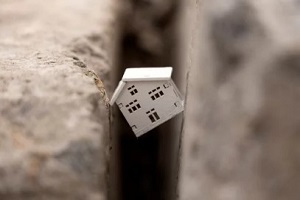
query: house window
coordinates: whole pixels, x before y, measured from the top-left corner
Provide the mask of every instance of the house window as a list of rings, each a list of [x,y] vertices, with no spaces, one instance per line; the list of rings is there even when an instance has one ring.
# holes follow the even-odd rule
[[[158,114],[153,107],[151,110],[146,112],[146,113],[151,121],[153,123],[160,119],[159,115]]]
[[[135,87],[135,85],[133,85],[127,89],[129,90],[129,91],[131,95],[136,95],[134,94],[138,93],[138,91]]]
[[[134,113],[132,112],[136,111],[141,108],[141,105],[137,102],[136,98],[135,100],[127,104],[126,107],[127,108],[129,113]]]
[[[152,95],[150,96],[153,101],[159,98],[164,95],[164,92],[160,89],[162,88],[158,87],[148,92],[149,95]]]

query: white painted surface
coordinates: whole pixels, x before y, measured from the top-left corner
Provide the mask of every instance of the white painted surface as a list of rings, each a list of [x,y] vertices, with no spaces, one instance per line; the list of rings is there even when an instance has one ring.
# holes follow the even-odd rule
[[[142,81],[161,80],[167,80],[171,79],[172,69],[172,67],[156,67],[154,68],[128,68],[126,69],[122,79],[124,81]]]
[[[126,83],[122,81],[120,81],[115,91],[114,92],[114,93],[110,101],[110,105],[112,106],[115,102],[122,90]]]
[[[136,136],[138,137],[144,134],[170,119],[184,110],[183,98],[171,78],[172,68],[170,67],[165,68],[146,68],[148,69],[142,68],[127,69],[114,94],[110,102],[112,106],[116,101],[116,103],[132,129]],[[149,71],[148,78],[145,78],[145,73]],[[125,81],[124,77],[130,78],[129,81]],[[143,77],[141,82],[138,77]],[[154,76],[158,79],[153,80]],[[143,69],[141,70],[135,70],[137,69]],[[163,73],[159,73],[160,70]]]

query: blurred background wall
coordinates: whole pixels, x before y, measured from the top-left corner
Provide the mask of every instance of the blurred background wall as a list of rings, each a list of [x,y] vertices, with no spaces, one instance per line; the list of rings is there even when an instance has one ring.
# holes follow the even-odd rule
[[[260,1],[242,0],[220,0],[206,1],[186,1],[185,13],[185,24],[190,34],[187,40],[182,66],[187,67],[190,75],[188,86],[183,137],[182,164],[180,180],[180,200],[236,200],[240,199],[273,200],[285,199],[294,200],[299,199],[300,169],[299,151],[300,137],[300,85],[299,16],[299,1],[280,1],[264,0]]]

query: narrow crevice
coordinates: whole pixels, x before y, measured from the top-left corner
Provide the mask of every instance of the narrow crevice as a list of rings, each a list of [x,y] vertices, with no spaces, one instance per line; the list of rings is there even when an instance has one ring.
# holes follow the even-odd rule
[[[114,137],[117,160],[116,164],[119,171],[120,191],[119,199],[128,200],[172,200],[176,199],[177,193],[179,150],[183,119],[181,114],[163,124],[142,136],[137,138],[116,106],[112,108],[113,123],[112,128],[112,136]],[[181,76],[179,68],[178,63],[178,47],[177,24],[178,0],[169,2],[169,9],[160,14],[158,18],[155,12],[161,12],[158,3],[154,1],[148,1],[148,7],[144,7],[133,1],[130,3],[134,4],[129,12],[125,17],[130,19],[130,23],[125,23],[123,33],[121,40],[121,45],[119,65],[113,72],[115,87],[120,80],[126,68],[131,67],[157,67],[172,66],[174,71],[173,77],[176,84],[181,88],[180,84],[177,77]],[[140,24],[138,13],[143,13],[143,22],[144,29],[137,28]],[[150,18],[155,15],[156,18]],[[154,10],[149,11],[150,8]],[[162,1],[161,3],[167,3]]]
[[[68,53],[67,56],[71,58],[74,65],[80,68],[81,72],[88,77],[94,82],[95,86],[99,92],[99,96],[93,99],[94,110],[98,111],[97,117],[100,117],[96,120],[102,119],[106,119],[104,121],[98,122],[102,124],[106,134],[108,134],[103,138],[107,141],[103,142],[108,145],[104,152],[100,152],[98,153],[104,155],[106,163],[106,182],[105,180],[106,187],[100,188],[99,189],[105,188],[105,193],[108,199],[115,200],[120,199],[119,192],[119,181],[118,169],[119,157],[117,152],[118,150],[116,139],[113,135],[112,107],[109,104],[108,91],[112,90],[110,88],[111,81],[109,76],[107,76],[108,72],[111,73],[111,69],[105,73],[107,71],[100,68],[96,68],[95,71],[89,67],[83,60],[89,53],[88,58],[91,54],[93,59],[89,59],[89,63],[97,63],[99,66],[103,61],[103,56],[90,52],[91,48],[86,48],[85,44],[78,45],[77,41],[77,46],[71,45],[72,53]],[[92,49],[94,51],[99,51],[104,47],[97,42]],[[109,66],[108,58],[103,62]],[[96,37],[94,34],[93,37],[98,39],[101,43],[101,37]],[[102,78],[104,75],[104,80],[100,79],[100,74]],[[99,106],[100,104],[105,106]]]
[[[108,195],[110,200],[142,200],[173,200],[177,198],[177,189],[180,147],[183,118],[181,114],[170,120],[137,139],[125,119],[116,106],[109,107],[109,99],[106,90],[107,88],[110,94],[120,80],[126,68],[131,67],[157,67],[172,66],[174,71],[173,79],[179,88],[184,88],[178,80],[184,70],[180,70],[178,63],[178,47],[177,22],[178,2],[176,0],[168,2],[173,5],[158,17],[154,13],[159,11],[159,6],[153,1],[148,1],[152,4],[149,8],[136,7],[134,13],[140,13],[144,8],[147,15],[144,24],[145,26],[143,30],[135,27],[140,22],[130,21],[130,25],[125,23],[123,27],[132,27],[123,29],[120,41],[120,53],[118,61],[118,66],[110,70],[110,78],[105,77],[104,81],[110,80],[104,85],[99,75],[103,76],[103,71],[99,71],[92,63],[98,64],[103,62],[108,66],[112,65],[105,59],[108,55],[103,54],[100,50],[104,43],[103,38],[95,36],[75,41],[71,51],[76,55],[72,57],[74,65],[78,66],[86,76],[91,77],[100,93],[100,99],[107,107],[109,125],[106,129],[108,132],[110,144],[108,151],[109,156],[108,179]],[[85,61],[85,56],[92,57],[92,60]],[[147,11],[152,5],[153,11]],[[129,15],[124,18],[132,17]]]

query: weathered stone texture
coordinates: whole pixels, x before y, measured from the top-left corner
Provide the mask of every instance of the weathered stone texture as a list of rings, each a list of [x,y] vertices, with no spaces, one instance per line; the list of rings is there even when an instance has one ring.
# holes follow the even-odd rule
[[[108,133],[108,112],[105,107],[90,71],[92,69],[99,74],[104,83],[107,83],[108,73],[114,59],[114,48],[117,35],[115,32],[116,12],[115,2],[110,0],[77,0],[73,1],[63,0],[44,1],[34,0],[0,0],[0,148],[0,200],[76,200],[99,200],[106,199],[107,187]]]
[[[241,200],[279,200],[283,199],[294,200],[299,199],[300,169],[299,149],[300,141],[300,62],[299,39],[300,34],[299,19],[299,1],[280,1],[264,0],[260,1],[242,0],[214,0],[212,1],[187,1],[186,10],[190,25],[188,31],[192,37],[187,40],[190,44],[186,47],[187,53],[184,65],[190,69],[190,74],[183,140],[183,151],[180,190],[180,200]]]

